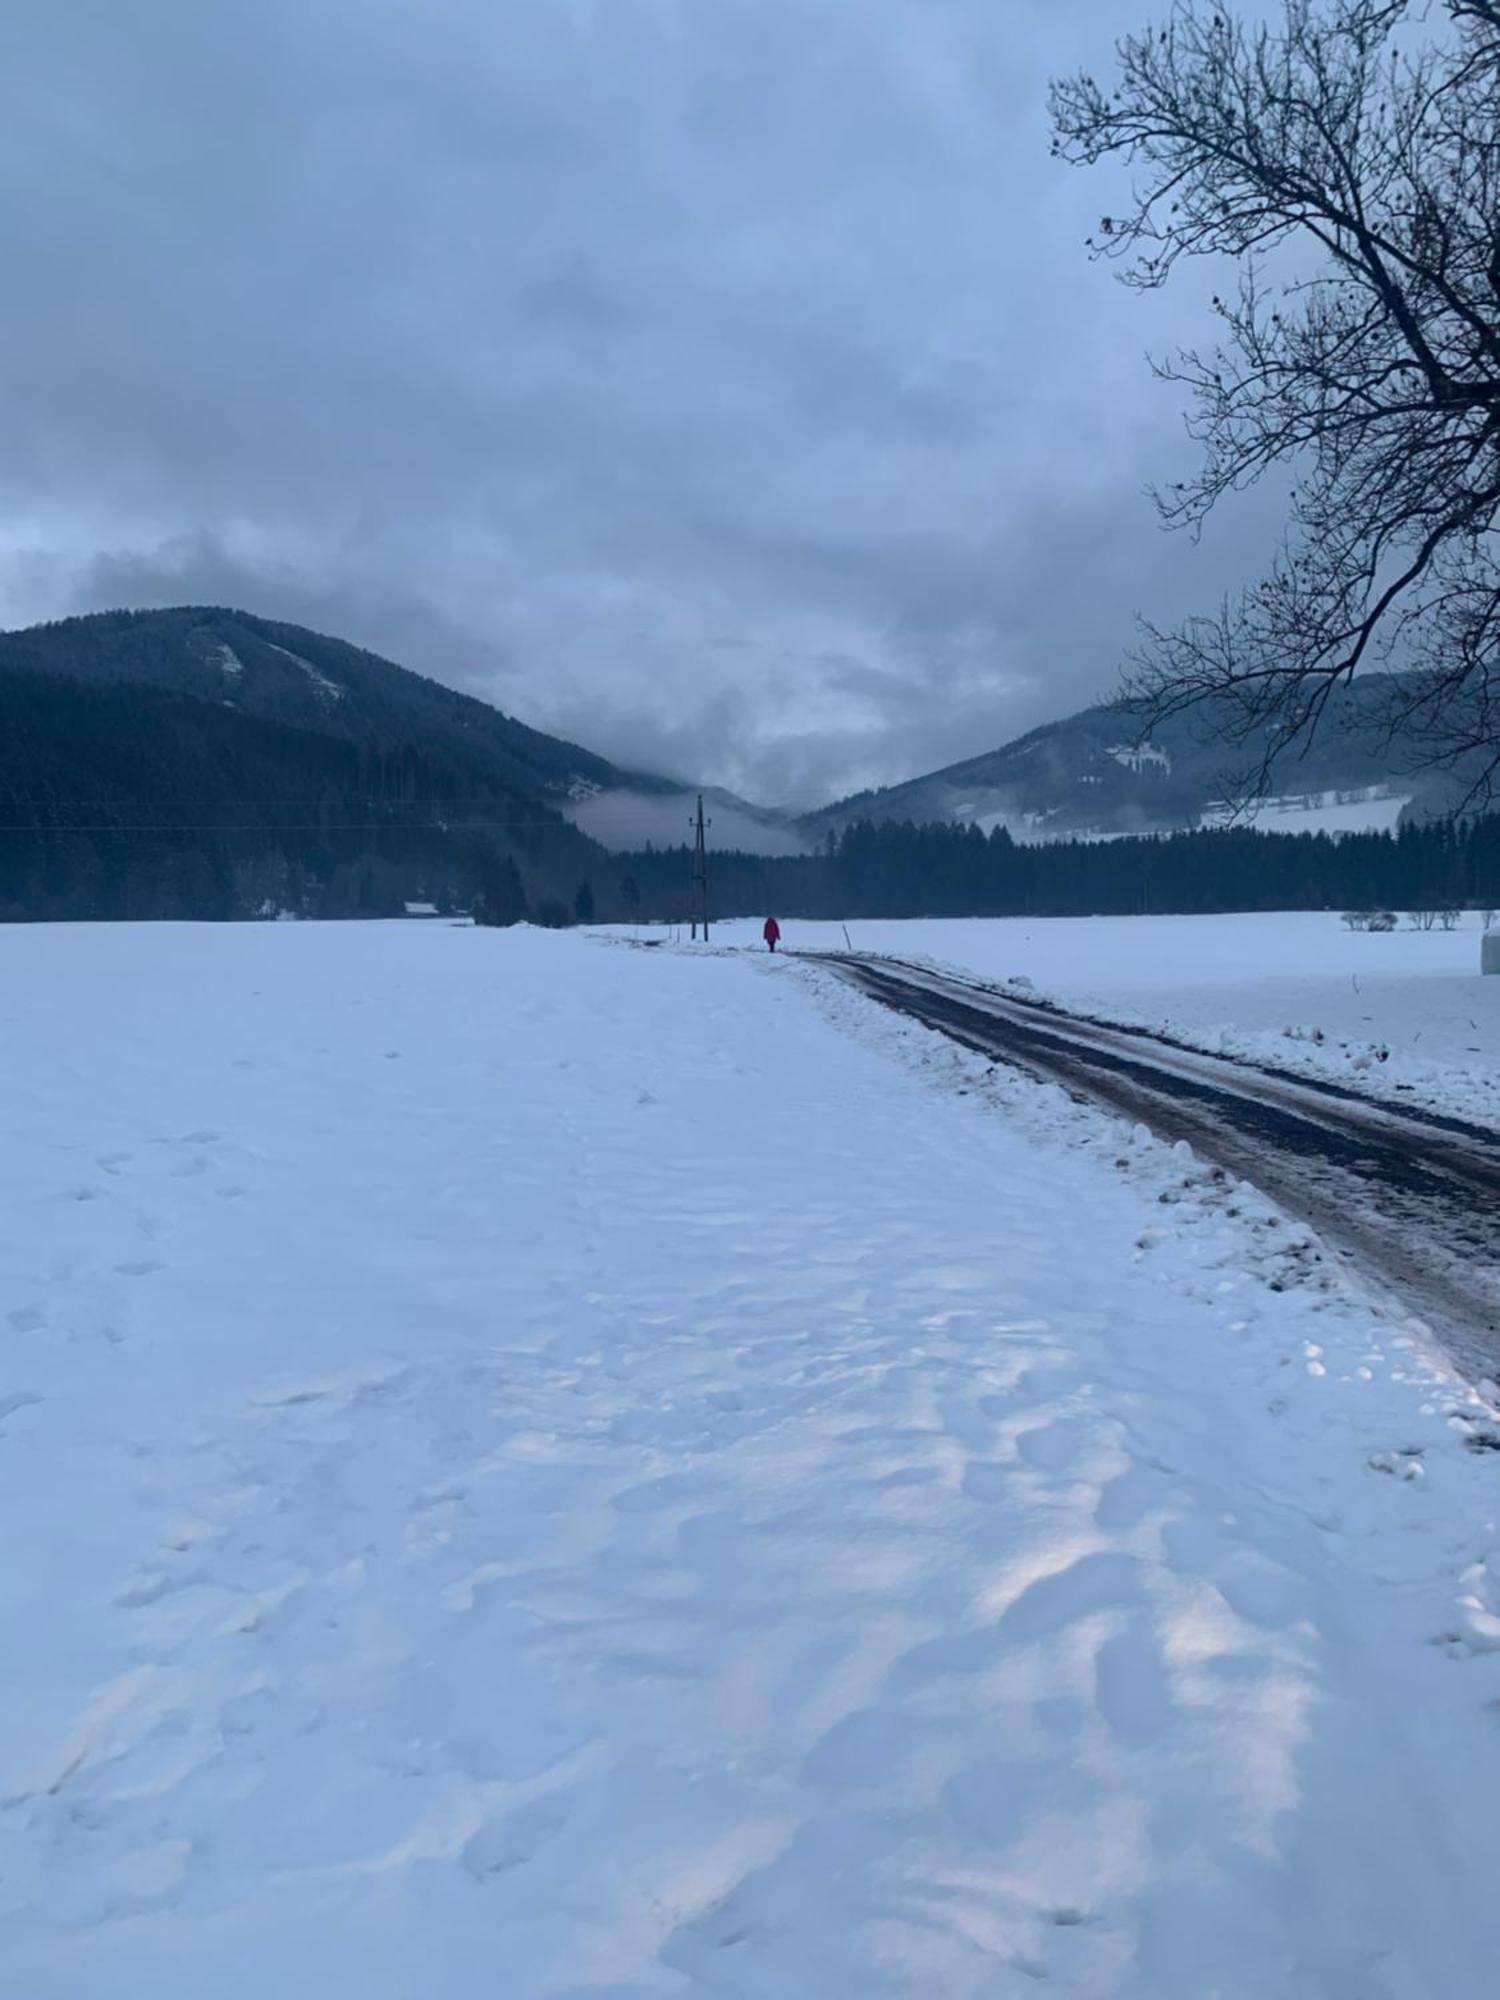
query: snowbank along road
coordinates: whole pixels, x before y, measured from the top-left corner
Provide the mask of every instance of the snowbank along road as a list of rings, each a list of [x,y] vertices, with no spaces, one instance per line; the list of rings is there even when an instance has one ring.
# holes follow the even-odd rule
[[[976,982],[886,957],[834,955],[826,960],[872,998],[976,1051],[1092,1098],[1251,1182],[1308,1222],[1432,1319],[1463,1366],[1481,1375],[1500,1376],[1500,1134],[1432,1113],[1398,1112],[1345,1088],[1186,1048],[1143,1030],[1098,1022]]]

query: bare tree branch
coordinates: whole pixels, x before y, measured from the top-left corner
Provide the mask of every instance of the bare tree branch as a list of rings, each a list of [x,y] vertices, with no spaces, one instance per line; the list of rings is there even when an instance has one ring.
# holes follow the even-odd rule
[[[1237,290],[1213,301],[1223,337],[1213,352],[1182,351],[1156,368],[1190,393],[1189,430],[1204,452],[1197,476],[1156,497],[1166,523],[1196,529],[1220,499],[1283,464],[1297,474],[1284,548],[1269,574],[1215,614],[1166,633],[1148,626],[1126,686],[1149,714],[1175,713],[1213,697],[1238,740],[1255,748],[1252,777],[1263,786],[1276,759],[1310,739],[1335,688],[1370,666],[1419,665],[1422,672],[1393,698],[1391,717],[1433,763],[1458,762],[1487,788],[1499,770],[1500,604],[1500,0],[1447,0],[1445,15],[1417,37],[1409,0],[1286,0],[1276,25],[1238,22],[1212,0],[1176,0],[1163,24],[1122,40],[1111,89],[1082,74],[1053,86],[1054,151],[1078,164],[1123,158],[1139,176],[1131,210],[1103,221],[1091,247],[1139,289],[1164,286],[1187,258],[1229,259],[1240,268]],[[1271,279],[1301,257],[1302,275]]]

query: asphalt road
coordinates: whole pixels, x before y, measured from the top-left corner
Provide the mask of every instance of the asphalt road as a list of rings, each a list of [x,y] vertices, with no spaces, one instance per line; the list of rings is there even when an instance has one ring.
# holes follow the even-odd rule
[[[1257,1187],[1427,1319],[1467,1373],[1500,1379],[1500,1133],[1434,1114],[1394,1109],[1339,1086],[1189,1049],[1149,1033],[1095,1021],[891,958],[826,953],[819,958],[867,995],[993,1061],[1006,1063],[1146,1126],[1168,1141],[1184,1140],[1202,1157]]]

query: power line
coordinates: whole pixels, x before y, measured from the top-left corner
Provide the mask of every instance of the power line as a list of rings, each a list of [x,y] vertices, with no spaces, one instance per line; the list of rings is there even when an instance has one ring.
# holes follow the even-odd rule
[[[90,823],[28,822],[0,823],[0,833],[63,834],[109,833],[245,833],[316,832],[334,833],[431,831],[444,832],[516,830],[567,832],[589,839],[580,829],[565,820],[533,821],[481,820],[324,822],[206,822],[198,823],[159,821],[129,825],[116,821]]]
[[[157,792],[152,795],[157,802],[185,806],[212,806],[218,804],[246,807],[285,805],[305,808],[309,803],[308,794],[224,798],[222,794],[206,796]],[[392,810],[420,809],[433,810],[466,802],[461,798],[456,799],[437,797],[403,799],[372,796],[361,801],[366,805]],[[116,797],[60,798],[49,797],[33,802],[59,808],[81,810],[104,809],[129,802]],[[473,801],[482,804],[490,802],[481,798]]]

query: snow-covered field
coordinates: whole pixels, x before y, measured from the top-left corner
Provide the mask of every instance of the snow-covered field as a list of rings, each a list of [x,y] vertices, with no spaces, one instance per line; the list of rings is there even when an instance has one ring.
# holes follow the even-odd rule
[[[1198,1046],[1332,1079],[1399,1102],[1420,1103],[1478,1122],[1500,1125],[1500,977],[1481,978],[1479,918],[1468,913],[1457,931],[1353,933],[1333,913],[1297,912],[1227,916],[859,922],[848,927],[855,948],[939,961],[994,981],[1029,980],[1037,995],[1114,1020],[1162,1028]],[[786,947],[843,950],[845,933],[838,924],[785,923]],[[716,926],[717,940],[750,949],[759,941],[758,923]]]
[[[735,1995],[764,2000],[998,2000],[1052,1990],[1114,2000],[1442,2000],[1487,1990],[1500,1950],[1493,1867],[1500,1802],[1499,1456],[1470,1447],[1488,1415],[1393,1308],[1343,1290],[1299,1231],[1182,1157],[900,1024],[799,962],[416,925],[9,929],[3,936],[0,1347],[0,1992],[26,2000],[444,2000]],[[1058,961],[1000,950],[985,968],[1060,985]]]
[[[1410,802],[1409,795],[1388,793],[1381,787],[1369,787],[1351,792],[1326,791],[1318,793],[1267,798],[1248,808],[1225,805],[1210,809],[1200,817],[1200,826],[1251,825],[1264,832],[1344,834],[1370,832],[1395,832],[1402,812]]]

